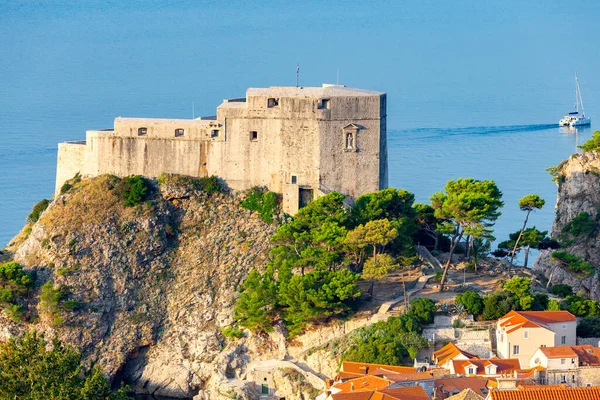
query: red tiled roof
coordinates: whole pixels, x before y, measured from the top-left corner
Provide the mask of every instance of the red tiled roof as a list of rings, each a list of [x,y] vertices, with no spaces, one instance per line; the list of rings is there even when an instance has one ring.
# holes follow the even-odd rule
[[[390,385],[391,381],[375,376],[369,375],[365,375],[358,378],[350,379],[344,382],[333,385],[334,388],[340,389],[341,392],[372,391],[373,391],[385,388]]]
[[[600,399],[600,387],[580,387],[574,388],[563,386],[556,387],[540,386],[535,386],[529,387],[523,386],[516,390],[494,390],[490,392],[491,400],[596,400]]]
[[[376,391],[369,391],[336,393],[331,395],[333,400],[430,400],[423,388],[419,386],[412,386],[410,387],[388,389],[384,389]]]
[[[499,319],[499,327],[505,327],[508,334],[522,327],[542,327],[548,329],[548,324],[553,323],[576,321],[576,317],[567,311],[515,311],[513,310],[506,314],[506,315]]]
[[[520,370],[520,363],[518,359],[499,359],[495,358],[493,359],[481,360],[477,359],[465,360],[452,360],[455,373],[464,375],[467,374],[467,367],[472,364],[477,367],[476,375],[486,375],[485,367],[492,364],[497,366],[495,375],[511,373],[516,370]]]
[[[393,366],[380,364],[374,364],[354,362],[344,361],[342,363],[342,367],[340,371],[359,374],[369,374],[376,369],[381,368],[399,373],[407,373],[416,372],[416,368],[412,367],[397,366]]]
[[[540,349],[545,356],[550,359],[557,358],[579,358],[579,363],[592,366],[600,366],[600,348],[589,345],[582,345],[580,346],[567,346],[545,347]]]
[[[429,400],[429,397],[425,391],[421,386],[409,386],[411,387],[393,388],[388,388],[379,391],[382,393],[391,396],[396,399],[403,400]]]
[[[478,357],[473,354],[467,352],[460,349],[454,344],[450,342],[439,350],[433,352],[433,357],[436,361],[436,364],[440,366],[445,364],[449,361],[462,354],[464,356],[469,359],[476,358]]]
[[[424,372],[419,372],[407,374],[394,374],[396,373],[388,374],[384,374],[385,378],[395,382],[417,381],[424,380],[432,380],[435,378],[433,372],[428,371]]]

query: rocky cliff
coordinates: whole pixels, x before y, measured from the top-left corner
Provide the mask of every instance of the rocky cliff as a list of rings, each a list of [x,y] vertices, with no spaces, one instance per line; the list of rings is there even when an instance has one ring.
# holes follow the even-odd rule
[[[173,177],[155,186],[148,201],[133,207],[125,207],[115,188],[119,178],[102,176],[83,183],[53,201],[38,221],[10,243],[4,254],[36,273],[36,290],[27,299],[26,323],[15,323],[0,314],[0,340],[33,327],[82,350],[86,361],[99,364],[107,375],[128,381],[136,392],[187,398],[194,396],[205,399],[240,397],[253,398],[258,396],[253,385],[247,385],[238,378],[252,377],[246,366],[257,360],[284,359],[287,353],[283,332],[279,329],[270,337],[255,337],[249,334],[243,339],[231,341],[223,336],[222,329],[233,323],[233,307],[243,280],[251,269],[264,267],[270,248],[269,239],[275,228],[241,207],[235,195],[219,193],[209,194],[194,188],[186,178]],[[40,286],[48,281],[66,290],[69,299],[77,307],[61,310],[63,324],[57,324],[40,310],[39,298]],[[301,398],[313,388],[297,377],[314,378],[302,371],[291,373],[288,365],[284,365],[275,379],[284,380],[292,375],[292,398]]]
[[[567,246],[564,250],[591,264],[597,271],[600,266],[600,250],[599,246],[600,228],[598,223],[600,206],[600,155],[596,152],[587,152],[574,155],[557,167],[556,178],[558,189],[555,220],[552,229],[552,237],[560,240]],[[534,270],[541,271],[553,284],[562,283],[572,286],[574,291],[582,291],[600,302],[600,280],[597,272],[588,274],[576,273],[566,268],[564,264],[552,259],[552,250],[545,250],[540,253],[533,267]],[[590,227],[582,233],[564,235],[565,227],[583,213],[588,213]]]

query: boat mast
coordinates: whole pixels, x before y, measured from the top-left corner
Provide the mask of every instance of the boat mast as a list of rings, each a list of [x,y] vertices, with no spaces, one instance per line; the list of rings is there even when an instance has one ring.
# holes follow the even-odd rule
[[[578,78],[576,73],[575,72],[576,88],[576,111],[578,114],[579,97],[579,93]]]
[[[578,81],[577,74],[576,76],[576,88],[578,96],[578,100],[582,107],[582,116],[585,117],[585,113],[583,103],[581,94]]]

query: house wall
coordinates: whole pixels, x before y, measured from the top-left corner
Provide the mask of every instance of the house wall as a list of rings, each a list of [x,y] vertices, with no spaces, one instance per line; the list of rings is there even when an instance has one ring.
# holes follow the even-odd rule
[[[570,322],[557,323],[549,324],[550,329],[555,332],[556,336],[555,335],[554,346],[572,346],[576,345],[576,341],[577,337],[576,332],[577,321],[568,321]],[[562,336],[565,336],[565,343],[562,343]],[[564,324],[565,328],[562,328]]]
[[[518,358],[521,365],[528,365],[532,356],[540,346],[545,345],[548,347],[554,346],[554,332],[548,330],[544,328],[522,328],[502,336],[502,342],[498,342],[498,354],[500,358]],[[519,354],[513,354],[513,346],[519,345]],[[528,330],[529,332],[528,338],[524,338],[524,330]],[[499,351],[502,347],[502,353]]]

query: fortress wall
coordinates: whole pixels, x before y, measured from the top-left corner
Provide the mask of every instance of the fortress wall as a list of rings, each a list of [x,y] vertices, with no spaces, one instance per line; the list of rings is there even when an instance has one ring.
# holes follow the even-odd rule
[[[59,193],[62,186],[66,181],[74,177],[77,172],[84,174],[85,159],[86,141],[81,141],[79,142],[67,142],[58,144],[57,169],[55,195]]]
[[[346,99],[343,103],[344,108],[336,110],[336,103],[332,103],[331,113],[335,120],[327,121],[320,121],[321,130],[320,163],[322,185],[331,190],[335,190],[354,198],[362,194],[375,191],[387,187],[387,163],[380,162],[380,153],[387,145],[379,140],[386,140],[380,137],[382,128],[385,129],[385,121],[380,121],[380,102],[384,101],[385,97],[357,97]],[[358,131],[354,140],[353,149],[346,149],[346,133],[343,128],[351,124],[358,125]],[[364,118],[358,118],[354,116],[359,114]]]
[[[207,176],[207,153],[211,142],[198,140],[180,140],[143,137],[119,137],[111,135],[99,135],[90,140],[91,153],[89,163],[95,169],[89,173],[95,175],[107,173],[123,176],[137,174],[149,177],[156,177],[163,173],[174,173],[195,176]]]
[[[115,119],[114,126],[114,131],[104,131],[108,135],[126,137],[140,137],[138,133],[138,128],[146,128],[147,133],[143,137],[154,138],[184,140],[188,139],[199,140],[211,140],[211,130],[221,128],[217,122],[212,120],[186,119],[168,119],[146,118],[122,118],[120,117]],[[183,136],[175,137],[175,131],[178,129],[183,129]]]

